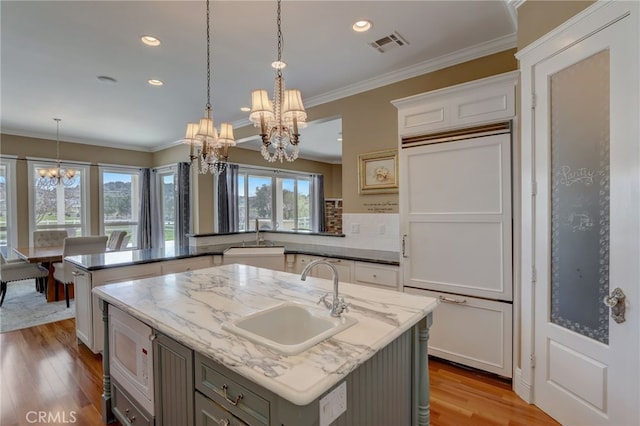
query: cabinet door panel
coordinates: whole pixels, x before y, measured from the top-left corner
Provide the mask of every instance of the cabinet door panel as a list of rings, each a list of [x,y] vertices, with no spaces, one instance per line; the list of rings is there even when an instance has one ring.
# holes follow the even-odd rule
[[[401,215],[405,237],[402,262],[404,286],[408,286],[508,301],[512,300],[512,227],[511,204],[511,133],[503,133],[462,140],[403,149],[401,155],[402,184],[401,191]]]
[[[405,292],[423,295],[438,298],[441,302],[433,314],[433,324],[430,329],[428,354],[498,374],[507,377],[512,377],[512,307],[511,303],[479,299],[467,296],[454,295],[406,288]]]

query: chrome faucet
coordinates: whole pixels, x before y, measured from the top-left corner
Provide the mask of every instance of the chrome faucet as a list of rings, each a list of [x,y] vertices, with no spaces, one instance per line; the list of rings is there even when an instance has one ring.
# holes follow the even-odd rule
[[[328,266],[332,269],[333,275],[333,285],[334,289],[332,302],[326,301],[327,293],[317,303],[323,302],[325,306],[329,309],[330,315],[333,317],[339,317],[342,312],[348,311],[348,304],[345,303],[344,298],[339,299],[338,288],[338,272],[335,266],[327,260],[321,259],[320,260],[316,260],[308,264],[304,269],[301,275],[301,280],[305,281],[308,274],[312,267],[319,264],[323,264]]]

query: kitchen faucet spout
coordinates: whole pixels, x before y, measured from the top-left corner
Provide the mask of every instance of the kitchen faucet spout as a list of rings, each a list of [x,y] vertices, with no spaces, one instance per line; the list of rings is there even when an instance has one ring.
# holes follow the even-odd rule
[[[305,281],[310,270],[315,266],[321,264],[329,266],[332,270],[333,276],[333,297],[331,303],[326,300],[327,295],[325,294],[317,303],[323,302],[325,306],[329,309],[330,315],[333,317],[340,317],[341,313],[348,310],[348,305],[345,303],[344,298],[340,299],[338,289],[339,285],[338,272],[335,266],[327,260],[321,259],[320,260],[316,260],[308,264],[304,269],[301,275],[301,280]]]

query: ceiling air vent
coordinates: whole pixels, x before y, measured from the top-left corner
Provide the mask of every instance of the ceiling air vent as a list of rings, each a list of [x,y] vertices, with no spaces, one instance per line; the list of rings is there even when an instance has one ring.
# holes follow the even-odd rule
[[[381,38],[373,42],[369,43],[369,45],[381,53],[386,52],[392,48],[399,46],[403,46],[409,43],[396,32],[394,31],[393,33],[387,36]]]

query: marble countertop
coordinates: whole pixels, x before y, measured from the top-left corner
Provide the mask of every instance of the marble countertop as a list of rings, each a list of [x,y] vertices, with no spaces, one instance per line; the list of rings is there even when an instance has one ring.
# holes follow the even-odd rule
[[[70,256],[64,259],[88,271],[164,261],[209,255],[222,255],[227,248],[234,247],[242,247],[242,243],[227,243],[205,246],[117,251],[97,254]],[[399,265],[399,252],[359,249],[313,244],[309,244],[269,241],[269,245],[285,247],[285,254],[304,254],[378,263],[382,264]]]
[[[299,275],[236,264],[101,286],[94,289],[93,293],[152,327],[297,405],[307,405],[344,378],[352,371],[417,323],[437,306],[438,301],[433,298],[340,282],[340,294],[351,307],[346,315],[357,319],[357,324],[297,355],[285,356],[222,329],[222,323],[286,302],[295,302],[317,307],[316,303],[321,296],[332,291],[332,281],[311,277],[301,282]]]

